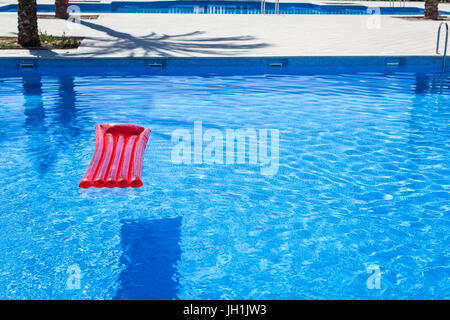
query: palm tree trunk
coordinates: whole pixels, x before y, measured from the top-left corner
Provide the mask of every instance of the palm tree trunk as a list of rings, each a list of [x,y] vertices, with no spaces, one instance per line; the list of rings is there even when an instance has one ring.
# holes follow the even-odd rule
[[[56,18],[64,19],[68,19],[69,17],[68,8],[68,4],[69,0],[55,0],[55,14]]]
[[[18,0],[18,41],[21,46],[26,47],[40,47],[40,40],[38,30],[37,17],[37,13],[36,0]]]
[[[439,0],[425,0],[425,17],[426,19],[430,19],[437,20],[439,16],[438,8]]]

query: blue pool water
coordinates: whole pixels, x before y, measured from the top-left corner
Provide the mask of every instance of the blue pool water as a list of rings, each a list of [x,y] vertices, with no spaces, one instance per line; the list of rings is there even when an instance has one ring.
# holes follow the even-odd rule
[[[252,2],[236,1],[164,1],[142,2],[130,2],[114,1],[110,3],[72,3],[78,7],[82,13],[165,13],[188,14],[261,14],[261,3],[257,1]],[[374,14],[374,11],[365,6],[351,5],[321,5],[306,3],[280,3],[279,14],[332,14],[359,15]],[[389,7],[387,3],[385,7],[381,7],[379,14],[388,15],[423,15],[425,10],[414,7]],[[38,4],[38,12],[54,12],[54,6],[50,5]],[[265,14],[275,14],[275,6],[273,2],[266,2]],[[17,12],[17,5],[7,5],[0,8],[0,12]],[[447,12],[441,11],[441,14],[450,14]]]
[[[449,245],[450,177],[450,81],[438,73],[409,71],[377,72],[357,72],[349,68],[342,72],[301,75],[167,76],[135,75],[80,75],[76,71],[49,74],[28,71],[0,77],[0,178],[2,185],[0,196],[0,299],[127,299],[138,298],[161,299],[423,299],[450,299]],[[173,164],[170,154],[177,143],[170,138],[176,129],[185,129],[192,134],[194,121],[201,121],[204,133],[207,129],[279,129],[279,168],[275,175],[262,175],[258,164]],[[123,122],[139,124],[152,130],[144,161],[142,189],[79,189],[78,185],[94,152],[94,125],[109,122]],[[368,289],[367,282],[375,267],[380,269],[380,289]]]

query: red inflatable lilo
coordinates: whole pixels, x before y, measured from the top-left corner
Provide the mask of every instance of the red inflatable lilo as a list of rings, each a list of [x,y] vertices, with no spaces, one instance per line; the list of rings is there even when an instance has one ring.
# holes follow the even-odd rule
[[[105,187],[111,188],[116,187],[125,188],[130,186],[134,188],[139,187],[143,185],[141,178],[144,153],[149,136],[151,130],[136,125],[119,123],[96,125],[96,148],[92,159],[84,177],[80,182],[79,187],[86,188],[93,186],[98,188]]]

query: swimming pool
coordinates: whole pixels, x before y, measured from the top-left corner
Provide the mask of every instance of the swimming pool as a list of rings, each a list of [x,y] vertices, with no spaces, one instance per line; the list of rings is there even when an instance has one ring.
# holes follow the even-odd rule
[[[299,74],[167,75],[141,74],[114,69],[98,74],[81,73],[79,68],[60,70],[16,70],[8,74],[0,72],[0,153],[0,179],[3,183],[0,196],[0,299],[125,299],[136,298],[181,299],[406,299],[449,299],[449,270],[450,126],[450,81],[436,69],[358,69],[346,67]],[[228,129],[279,129],[278,171],[272,175],[261,174],[261,166],[253,164],[175,164],[170,156],[176,143],[171,136],[180,129],[193,134],[194,122],[200,122],[204,133],[211,128],[223,133]],[[144,160],[143,187],[138,189],[79,189],[78,185],[94,151],[94,125],[108,122],[124,122],[138,124],[152,129]],[[378,268],[381,278],[380,289],[368,287],[368,280]]]
[[[164,1],[142,2],[130,2],[114,1],[110,3],[76,3],[70,4],[78,7],[82,13],[165,13],[188,14],[261,14],[261,6],[260,2],[227,1]],[[279,14],[332,14],[359,15],[374,14],[374,11],[365,6],[351,5],[321,5],[306,3],[280,3]],[[423,15],[424,11],[423,9],[412,7],[386,7],[380,7],[379,14],[388,15]],[[54,5],[37,4],[38,12],[54,12]],[[0,8],[0,12],[17,12],[17,5],[7,5]],[[273,2],[267,2],[265,10],[266,14],[275,14],[275,6]],[[450,14],[447,12],[441,11],[441,14]]]

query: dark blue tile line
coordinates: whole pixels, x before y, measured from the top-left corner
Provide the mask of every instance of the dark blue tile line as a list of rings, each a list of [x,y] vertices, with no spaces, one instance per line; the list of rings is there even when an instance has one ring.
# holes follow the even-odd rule
[[[124,267],[119,276],[120,287],[114,298],[116,300],[145,300],[149,299],[166,300],[177,299],[178,287],[176,268],[176,264],[181,258],[180,237],[181,217],[170,219],[161,219],[149,221],[122,220],[121,237],[121,241],[123,252],[120,261]]]

